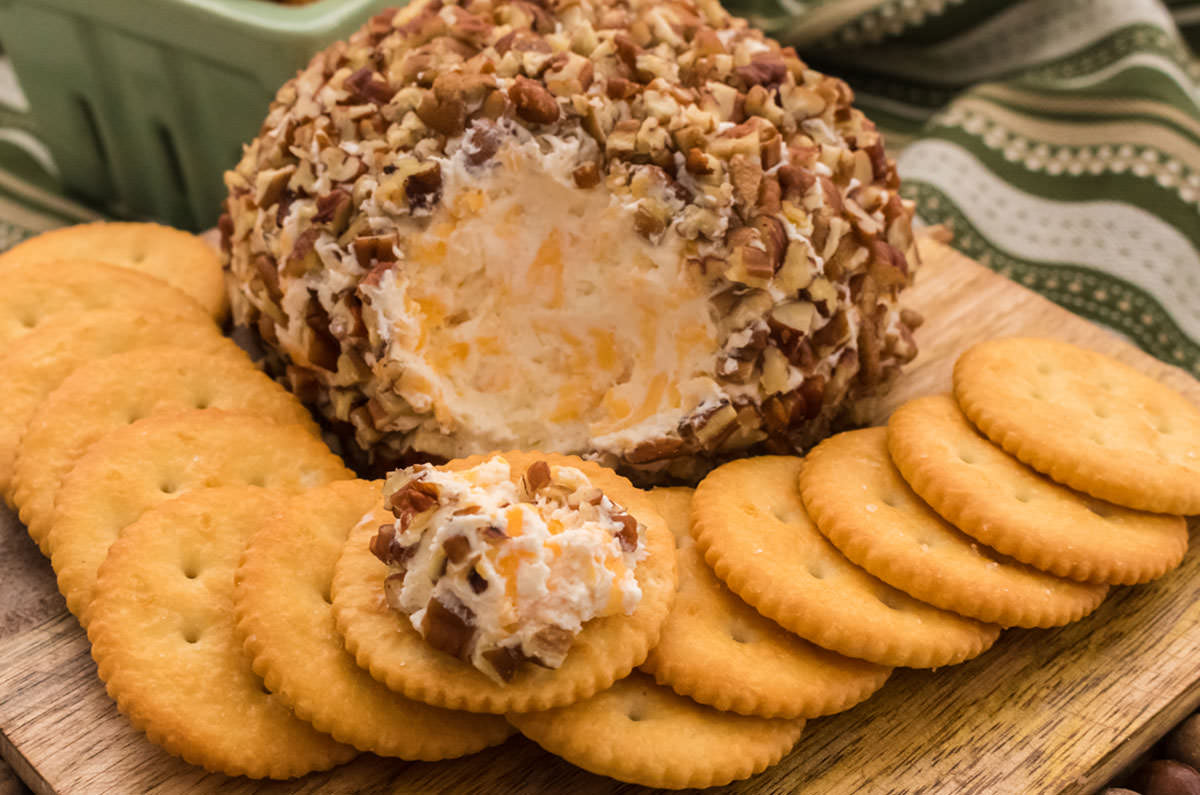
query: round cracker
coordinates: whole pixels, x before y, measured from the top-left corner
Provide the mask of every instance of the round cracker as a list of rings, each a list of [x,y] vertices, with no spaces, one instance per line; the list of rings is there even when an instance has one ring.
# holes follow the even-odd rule
[[[119,429],[91,445],[62,483],[48,542],[59,586],[70,609],[86,628],[97,574],[109,548],[123,528],[137,520],[146,510],[189,491],[222,486],[253,485],[297,491],[352,476],[339,459],[301,425],[281,425],[254,415],[207,409],[146,418]]]
[[[818,530],[851,561],[888,584],[924,602],[989,623],[1030,628],[1059,626],[1074,621],[1096,609],[1107,593],[1107,586],[1083,583],[1059,578],[1001,555],[956,529],[928,507],[905,483],[887,453],[887,428],[877,427],[840,433],[823,441],[809,453],[799,479],[801,497]]]
[[[11,505],[13,468],[20,440],[38,405],[77,368],[90,361],[133,349],[161,345],[167,340],[179,347],[246,358],[244,354],[211,323],[169,311],[132,315],[121,310],[94,310],[71,316],[61,316],[22,338],[19,344],[0,359],[0,383],[4,384],[4,411],[0,413],[0,488]]]
[[[536,452],[503,452],[515,479],[540,459],[552,465],[577,467],[603,492],[646,526],[647,557],[637,564],[636,576],[643,595],[633,614],[591,619],[577,636],[563,664],[555,670],[525,664],[509,683],[499,684],[470,665],[430,646],[406,618],[388,606],[383,598],[384,580],[390,570],[369,551],[369,543],[380,525],[394,523],[394,516],[380,504],[371,518],[352,531],[335,570],[333,592],[335,621],[348,649],[374,677],[409,698],[446,708],[499,714],[547,709],[579,701],[605,688],[643,662],[657,640],[675,596],[676,572],[673,537],[648,496],[612,471],[576,457]],[[451,461],[443,467],[458,472],[479,465],[496,453]]]
[[[699,484],[693,498],[691,531],[706,561],[732,591],[763,614],[790,631],[826,649],[882,665],[930,668],[958,663],[982,653],[994,643],[1001,629],[920,602],[893,588],[851,563],[821,535],[806,512],[796,486],[803,459],[784,456],[767,456],[733,461],[715,469]]]
[[[239,633],[257,675],[302,718],[339,741],[376,754],[414,760],[434,760],[463,756],[504,741],[513,731],[503,718],[442,709],[404,698],[371,677],[344,648],[333,619],[330,598],[334,568],[350,530],[381,501],[381,483],[356,480],[335,482],[289,499],[284,512],[266,521],[249,543],[235,577],[235,607]]]
[[[38,407],[22,437],[12,480],[13,500],[31,536],[48,555],[47,537],[53,518],[55,497],[62,480],[91,444],[111,432],[144,417],[207,408],[250,412],[278,422],[303,424],[316,437],[320,432],[307,409],[289,392],[254,367],[247,357],[213,354],[166,346],[140,349],[85,363],[73,372]]]
[[[184,293],[154,277],[128,269],[94,261],[20,263],[3,269],[4,288],[0,293],[0,343],[8,343],[25,335],[47,322],[58,317],[95,309],[120,309],[133,314],[163,311],[163,307],[177,307],[181,316],[191,311],[198,319],[208,319],[204,309]]]
[[[649,787],[679,788],[719,786],[755,775],[781,759],[797,744],[805,724],[804,719],[772,719],[722,712],[696,702],[657,684],[643,674],[635,673],[583,702],[542,712],[508,716],[520,732],[546,750],[590,772]]]
[[[101,571],[97,582],[95,619],[88,632],[100,676],[121,712],[154,743],[206,770],[255,778],[290,778],[346,762],[357,753],[296,718],[281,700],[269,693],[252,669],[234,631],[233,600],[235,568],[248,539],[264,520],[282,508],[282,498],[270,490],[242,486],[196,492],[159,506],[122,531]]]
[[[641,669],[653,675],[657,683],[716,709],[769,718],[812,718],[844,711],[867,698],[884,685],[893,669],[839,655],[809,643],[762,616],[725,587],[706,564],[689,531],[691,488],[658,488],[649,494],[675,537],[679,582],[675,604],[664,626],[662,635]]]
[[[227,300],[221,263],[216,250],[202,239],[184,231],[153,223],[135,222],[96,222],[51,230],[24,241],[0,256],[0,267],[32,263],[98,261],[141,272],[161,280],[194,299],[215,319],[221,320],[227,311]]]
[[[981,342],[961,355],[954,367],[954,394],[964,413],[988,438],[1028,465],[1059,482],[1103,500],[1139,510],[1178,515],[1200,514],[1200,410],[1178,392],[1113,358],[1057,340],[1029,338],[1008,338]]]
[[[1184,518],[1136,511],[1102,501],[1060,485],[1018,461],[983,437],[968,421],[950,395],[915,399],[897,409],[888,422],[888,446],[893,462],[913,490],[940,515],[968,535],[1013,558],[1055,575],[1082,581],[1120,585],[1138,584],[1162,575],[1181,561],[1188,545],[1187,524]]]

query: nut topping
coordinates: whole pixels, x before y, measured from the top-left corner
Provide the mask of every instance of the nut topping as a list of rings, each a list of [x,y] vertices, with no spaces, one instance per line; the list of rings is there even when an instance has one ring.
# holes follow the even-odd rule
[[[586,453],[644,481],[696,477],[715,461],[755,448],[797,452],[818,439],[855,402],[884,389],[915,353],[912,331],[919,319],[896,303],[915,266],[911,204],[900,197],[898,175],[873,124],[851,106],[853,95],[846,83],[808,68],[795,53],[727,14],[715,0],[544,3],[530,0],[420,0],[410,9],[376,15],[349,41],[333,44],[279,91],[259,134],[224,181],[229,191],[220,228],[231,277],[235,322],[257,330],[271,351],[270,366],[295,384],[373,465],[417,454],[450,457],[512,444],[571,438],[569,452]],[[466,373],[495,358],[480,341],[447,343],[448,328],[478,329],[478,295],[492,289],[457,274],[458,233],[496,210],[498,179],[517,168],[587,193],[613,210],[632,242],[628,251],[578,252],[579,246],[624,247],[623,234],[593,232],[589,214],[579,238],[564,219],[557,238],[504,243],[541,253],[542,277],[562,273],[563,289],[515,297],[568,313],[577,282],[645,284],[678,272],[678,291],[713,297],[696,315],[703,329],[681,333],[671,344],[708,339],[706,357],[644,373],[639,322],[598,345],[590,329],[566,329],[583,349],[613,350],[630,359],[612,376],[625,397],[610,402],[653,412],[633,425],[605,434],[555,435],[569,425],[609,427],[603,389],[581,388],[547,409],[536,441],[509,427],[483,431],[450,404]],[[418,293],[418,282],[460,288],[462,303]],[[560,220],[541,218],[535,226],[514,211],[510,225],[520,236]],[[744,413],[744,422],[712,424],[717,404]],[[671,300],[630,295],[670,314]],[[528,359],[567,360],[561,352],[530,351]],[[608,257],[631,269],[629,278],[609,273]],[[514,336],[493,316],[492,341]],[[657,401],[647,399],[659,374],[668,379]],[[666,268],[664,251],[680,260]],[[584,274],[572,259],[590,263]]]

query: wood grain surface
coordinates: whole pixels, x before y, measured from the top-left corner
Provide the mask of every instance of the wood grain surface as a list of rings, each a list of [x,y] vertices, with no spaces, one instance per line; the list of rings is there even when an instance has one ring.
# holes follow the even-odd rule
[[[936,671],[899,670],[879,694],[850,712],[812,722],[795,751],[764,774],[726,789],[733,793],[809,792],[824,795],[946,793],[1089,793],[1200,704],[1200,555],[1192,551],[1177,570],[1149,586],[1116,589],[1096,613],[1077,624],[1055,630],[1009,630],[988,654],[963,665]],[[263,783],[208,774],[163,753],[120,717],[96,676],[86,639],[55,593],[47,564],[8,513],[0,526],[0,751],[37,793],[175,793],[218,790],[233,793],[364,793],[641,792],[645,790],[577,770],[517,736],[502,746],[462,760],[440,763],[406,763],[365,756],[337,770],[291,782]],[[1115,337],[930,240],[921,242],[925,262],[907,302],[928,318],[917,334],[922,353],[890,396],[879,403],[872,419],[882,423],[892,408],[910,397],[948,390],[950,369],[957,354],[977,340],[1016,333],[1060,337],[1112,354],[1176,387],[1200,405],[1200,383],[1138,352]],[[1200,526],[1192,521],[1192,542],[1200,536]],[[1,771],[0,795],[8,793]]]

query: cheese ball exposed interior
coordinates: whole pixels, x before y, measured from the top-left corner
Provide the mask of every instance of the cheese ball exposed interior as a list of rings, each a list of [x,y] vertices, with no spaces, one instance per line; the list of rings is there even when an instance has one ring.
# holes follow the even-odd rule
[[[897,305],[898,292],[910,282],[912,207],[899,198],[896,172],[873,125],[853,108],[846,84],[808,69],[797,57],[710,2],[429,0],[375,18],[348,42],[334,44],[280,91],[260,134],[226,178],[230,193],[222,223],[236,322],[257,329],[289,384],[380,470],[415,456],[450,458],[502,448],[541,449],[589,456],[645,482],[670,477],[695,478],[715,462],[751,451],[795,452],[812,444],[862,399],[884,390],[915,352],[910,333],[918,318]]]
[[[442,204],[426,226],[406,239],[407,272],[389,271],[369,294],[378,313],[376,323],[391,335],[389,355],[403,370],[395,391],[413,406],[432,410],[440,426],[454,429],[448,437],[432,436],[423,444],[449,457],[508,447],[561,450],[620,449],[631,441],[668,432],[705,401],[720,401],[713,354],[718,335],[701,275],[689,270],[679,239],[655,246],[631,231],[632,209],[621,204],[601,186],[583,191],[568,183],[578,156],[577,146],[544,155],[527,132],[504,143],[486,180],[474,179],[461,149],[448,159]]]

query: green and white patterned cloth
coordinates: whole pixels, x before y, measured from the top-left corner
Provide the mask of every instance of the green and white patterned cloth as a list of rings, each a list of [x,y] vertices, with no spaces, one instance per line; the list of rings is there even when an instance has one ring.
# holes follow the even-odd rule
[[[860,107],[882,128],[922,222],[950,226],[955,248],[1086,317],[1123,333],[1150,353],[1200,375],[1200,65],[1187,43],[1200,44],[1200,0],[846,0],[725,0],[728,6],[790,44],[816,67],[844,77],[855,90]],[[96,216],[94,212],[59,195],[51,162],[25,115],[3,107],[20,99],[9,74],[0,65],[0,249],[44,228]]]

